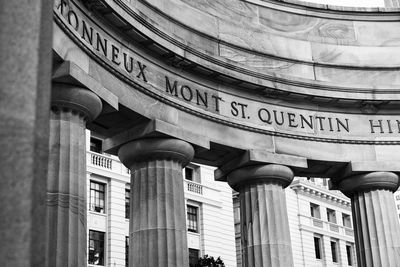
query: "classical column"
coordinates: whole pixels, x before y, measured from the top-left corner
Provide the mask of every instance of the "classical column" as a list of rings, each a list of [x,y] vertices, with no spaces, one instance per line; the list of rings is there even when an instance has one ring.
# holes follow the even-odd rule
[[[86,89],[66,84],[53,84],[52,95],[50,121],[49,163],[48,167],[47,198],[49,228],[48,239],[48,267],[55,267],[65,266],[70,267],[87,267],[87,243],[86,216],[87,211],[86,182],[86,140],[85,136],[86,122],[91,120],[99,114],[102,108],[102,103],[98,96]]]
[[[349,177],[343,180],[338,183],[338,189],[340,190],[351,199],[352,207],[353,223],[355,230],[355,239],[357,250],[357,258],[359,266],[368,267],[380,266],[391,267],[400,266],[400,227],[396,209],[392,192],[396,191],[399,186],[399,179],[398,175],[390,172],[373,172]]]
[[[282,165],[268,164],[270,165],[260,165],[245,167],[235,170],[228,175],[228,182],[230,186],[239,192],[241,224],[241,238],[243,254],[243,267],[264,267],[269,266],[280,267],[288,267],[293,266],[293,262],[286,202],[284,189],[292,182],[294,175],[291,169]]]
[[[118,155],[122,162],[132,171],[131,180],[131,198],[129,235],[130,239],[129,256],[129,266],[154,267],[189,267],[185,207],[182,168],[188,164],[194,155],[193,147],[185,141],[169,138],[152,138],[129,142],[119,149]]]
[[[33,267],[45,265],[46,219],[46,180],[48,153],[48,141],[51,69],[52,21],[52,11],[53,1],[37,0],[25,1],[27,2],[11,1],[1,1],[0,8],[0,115],[0,248],[0,261],[2,267]]]

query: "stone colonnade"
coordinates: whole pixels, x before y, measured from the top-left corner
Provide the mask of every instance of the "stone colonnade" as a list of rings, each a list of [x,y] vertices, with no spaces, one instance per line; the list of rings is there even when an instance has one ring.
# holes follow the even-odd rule
[[[119,159],[131,170],[132,199],[129,235],[131,239],[129,261],[130,266],[166,267],[188,266],[188,254],[182,170],[194,157],[194,149],[190,143],[173,137],[143,138],[124,143],[118,150]],[[80,267],[87,267],[86,188],[86,171],[85,134],[86,122],[95,119],[101,112],[102,102],[98,96],[89,90],[72,85],[53,83],[51,104],[47,194],[47,236],[46,266],[57,267],[61,266]],[[239,192],[241,212],[241,224],[244,267],[293,266],[292,252],[284,189],[293,181],[294,173],[290,166],[266,163],[236,168],[227,174],[227,180],[230,186]],[[335,186],[351,199],[358,259],[359,266],[400,266],[400,228],[392,194],[399,186],[399,176],[391,172],[368,172],[349,175],[334,180]],[[26,259],[26,267],[36,260]]]
[[[228,182],[232,188],[239,192],[241,216],[241,233],[243,252],[243,267],[288,266],[293,266],[288,220],[284,192],[284,188],[290,184],[293,178],[293,173],[289,167],[275,164],[267,164],[240,168],[228,174]],[[394,202],[393,193],[398,189],[400,181],[397,174],[390,172],[370,172],[346,177],[336,181],[338,189],[351,199],[353,223],[355,230],[355,237],[358,265],[363,267],[386,266],[400,266],[400,227]]]
[[[134,140],[124,144],[119,148],[118,155],[121,160],[131,171],[132,199],[129,234],[131,241],[129,260],[131,266],[165,267],[188,266],[188,254],[182,170],[193,158],[194,152],[192,145],[185,141],[171,137],[165,138],[145,138]],[[47,266],[57,267],[61,266],[82,267],[87,266],[86,191],[86,171],[85,134],[86,122],[95,119],[102,109],[102,100],[89,90],[72,85],[53,83],[51,104],[49,150],[47,189]],[[227,174],[228,184],[239,193],[241,213],[241,225],[244,267],[293,266],[292,252],[284,189],[292,182],[294,174],[290,166],[266,163],[238,168]],[[358,262],[360,266],[400,266],[400,230],[392,193],[399,187],[399,178],[397,174],[389,172],[371,172],[335,179],[336,186],[351,199],[356,241]]]
[[[50,100],[52,25],[52,1],[31,0],[28,8],[22,9],[17,1],[4,1],[0,14],[3,24],[0,34],[0,39],[4,41],[0,47],[1,64],[0,69],[0,130],[0,159],[2,164],[0,195],[0,260],[3,266],[34,267],[38,266],[61,267],[87,267],[86,212],[86,160],[84,131],[87,122],[95,118],[102,110],[102,103],[98,96],[86,89],[64,84],[53,84],[52,100]],[[121,161],[132,170],[132,198],[135,204],[131,206],[130,235],[133,244],[130,249],[130,266],[153,267],[162,266],[187,267],[188,262],[182,176],[181,169],[193,158],[193,148],[188,142],[172,138],[134,140],[123,145],[119,150]],[[293,266],[287,214],[283,189],[289,185],[293,178],[293,172],[288,165],[261,164],[237,169],[228,174],[228,183],[240,193],[242,241],[244,250],[244,267]],[[399,176],[390,172],[367,172],[353,174],[335,180],[336,186],[351,199],[356,241],[358,264],[363,267],[384,266],[400,266],[400,230],[392,194],[399,186]],[[48,135],[50,124],[50,139]]]
[[[188,254],[182,170],[194,157],[194,149],[190,143],[173,137],[157,138],[152,137],[133,140],[122,145],[118,151],[119,158],[131,170],[132,198],[129,233],[131,241],[129,260],[130,266],[146,266],[151,267],[164,266],[188,266]],[[89,90],[63,84],[53,84],[50,124],[50,153],[48,177],[47,196],[49,230],[48,235],[48,266],[87,266],[86,220],[85,145],[84,131],[86,122],[92,120],[100,113],[102,106],[101,100]],[[228,184],[239,193],[241,212],[241,225],[244,267],[293,266],[292,252],[284,189],[292,182],[294,174],[290,166],[266,163],[237,168],[227,174]],[[399,178],[397,174],[389,172],[372,172],[335,179],[336,186],[351,199],[359,266],[400,266],[400,228],[396,214],[392,192],[396,191],[399,185]]]

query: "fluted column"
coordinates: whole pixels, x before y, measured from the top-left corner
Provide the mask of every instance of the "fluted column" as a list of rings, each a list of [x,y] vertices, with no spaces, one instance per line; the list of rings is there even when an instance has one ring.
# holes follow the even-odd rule
[[[293,262],[285,195],[284,188],[290,184],[294,176],[292,170],[286,166],[272,164],[268,165],[251,166],[238,169],[228,175],[228,182],[230,186],[239,192],[241,224],[241,238],[243,253],[243,267],[264,267],[269,266],[280,267],[288,267],[293,266]]]
[[[398,175],[390,172],[374,172],[370,173],[352,176],[341,181],[338,185],[339,189],[351,199],[352,207],[353,223],[355,230],[355,240],[356,244],[358,265],[364,267],[373,267],[380,266],[391,267],[400,266],[400,227],[392,191],[396,191],[399,186],[399,179]]]
[[[187,165],[194,155],[194,150],[190,144],[177,139],[167,138],[150,138],[129,142],[120,148],[118,154],[122,162],[132,171],[131,178],[131,196],[132,204],[130,208],[130,221],[129,234],[130,238],[129,257],[129,266],[154,267],[184,267],[189,266],[184,193],[182,174],[182,168]]]
[[[49,158],[47,189],[47,198],[49,229],[48,244],[48,267],[87,267],[86,206],[87,201],[86,192],[86,153],[85,136],[86,122],[94,118],[100,113],[102,106],[101,101],[95,94],[88,90],[74,86],[63,84],[53,84],[50,120],[50,138],[49,147],[50,151]]]

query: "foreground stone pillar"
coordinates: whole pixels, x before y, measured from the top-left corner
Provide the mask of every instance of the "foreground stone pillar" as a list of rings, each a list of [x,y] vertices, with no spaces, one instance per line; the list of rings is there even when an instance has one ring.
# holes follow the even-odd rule
[[[391,267],[400,266],[400,227],[398,219],[394,200],[392,192],[396,191],[399,186],[399,176],[390,172],[373,172],[371,173],[363,174],[349,177],[343,180],[338,184],[338,188],[351,199],[352,207],[353,223],[355,230],[355,241],[357,249],[357,258],[359,266],[367,267],[380,266]]]
[[[36,0],[23,2],[15,1],[1,1],[0,16],[0,123],[0,227],[0,261],[2,267],[32,267],[45,265],[46,217],[46,180],[48,153],[48,139],[51,71],[52,19],[52,1]]]
[[[292,182],[294,175],[291,169],[286,166],[271,164],[269,165],[262,165],[245,167],[234,171],[228,175],[228,182],[230,186],[239,192],[241,224],[241,238],[243,253],[243,267],[263,267],[267,266],[282,267],[288,267],[293,266],[293,261],[285,194],[284,188]]]
[[[132,204],[130,208],[130,228],[129,266],[154,267],[184,267],[189,266],[187,239],[186,220],[182,168],[188,164],[194,155],[194,150],[189,143],[177,139],[167,138],[152,138],[133,141],[122,146],[119,150],[118,155],[122,162],[132,171],[131,180],[131,196]]]
[[[100,112],[102,107],[101,100],[95,94],[88,90],[74,86],[63,84],[53,84],[50,121],[50,140],[49,144],[50,150],[48,172],[47,198],[49,226],[48,249],[48,267],[55,267],[65,266],[72,267],[87,267],[87,258],[86,205],[87,201],[86,184],[86,139],[85,134],[86,122],[96,117]]]

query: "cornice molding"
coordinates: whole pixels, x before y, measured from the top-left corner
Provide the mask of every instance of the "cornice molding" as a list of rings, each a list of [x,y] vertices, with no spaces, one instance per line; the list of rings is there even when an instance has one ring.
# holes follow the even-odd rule
[[[372,7],[354,7],[338,6],[326,4],[322,4],[296,0],[278,0],[280,1],[272,0],[240,0],[242,1],[265,7],[302,15],[306,11],[309,16],[347,20],[374,21],[397,21],[400,19],[397,12],[400,12],[400,8]]]
[[[324,202],[338,206],[342,208],[349,209],[351,208],[351,204],[350,199],[349,199],[343,195],[344,196],[339,196],[339,194],[337,193],[330,192],[330,191],[321,187],[319,187],[310,183],[298,180],[293,183],[290,187],[292,189],[298,194],[299,194],[314,198]]]

